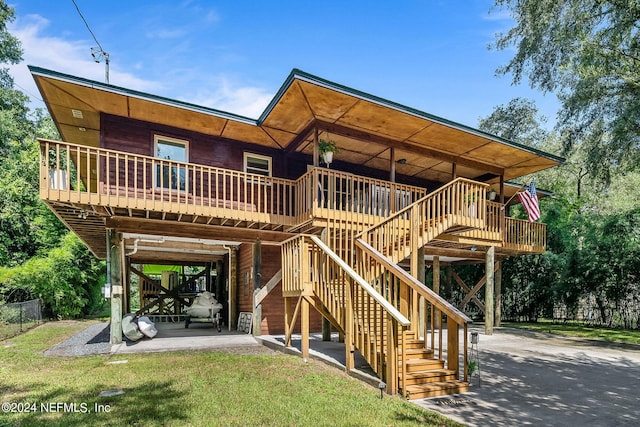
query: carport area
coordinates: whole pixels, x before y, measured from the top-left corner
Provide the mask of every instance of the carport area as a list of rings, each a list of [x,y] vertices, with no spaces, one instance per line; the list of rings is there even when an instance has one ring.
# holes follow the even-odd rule
[[[127,340],[111,346],[111,353],[116,354],[147,352],[158,352],[188,350],[213,350],[222,348],[245,347],[263,347],[252,335],[222,328],[221,332],[208,324],[190,324],[189,328],[184,328],[184,322],[155,322],[158,333],[153,339],[145,338],[135,342]]]

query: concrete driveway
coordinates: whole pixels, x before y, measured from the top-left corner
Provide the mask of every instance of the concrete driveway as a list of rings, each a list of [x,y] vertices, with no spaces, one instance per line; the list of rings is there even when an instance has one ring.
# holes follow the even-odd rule
[[[471,426],[611,426],[640,425],[640,346],[608,344],[590,340],[560,338],[556,336],[503,328],[496,328],[493,335],[487,336],[479,329],[480,378],[472,376],[472,387],[469,393],[447,397],[413,400],[416,404]]]

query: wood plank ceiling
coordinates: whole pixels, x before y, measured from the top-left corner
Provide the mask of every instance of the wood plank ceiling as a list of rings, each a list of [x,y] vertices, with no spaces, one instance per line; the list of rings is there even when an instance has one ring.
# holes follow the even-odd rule
[[[98,147],[100,139],[100,113],[104,113],[192,130],[197,132],[289,151],[312,153],[313,129],[318,128],[321,138],[334,140],[340,150],[339,160],[387,171],[390,165],[391,147],[395,148],[396,164],[396,173],[442,182],[451,180],[452,165],[455,161],[457,175],[472,178],[485,177],[484,181],[496,183],[501,172],[509,180],[557,165],[563,160],[559,157],[533,150],[462,125],[330,82],[294,69],[261,117],[256,120],[208,108],[147,94],[34,67],[29,67],[64,141]]]

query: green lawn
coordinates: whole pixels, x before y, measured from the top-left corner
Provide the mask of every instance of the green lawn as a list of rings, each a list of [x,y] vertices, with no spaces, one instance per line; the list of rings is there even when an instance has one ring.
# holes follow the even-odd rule
[[[628,330],[611,328],[595,327],[591,327],[578,324],[566,323],[554,323],[550,321],[538,321],[540,322],[534,323],[502,322],[502,326],[529,330],[537,332],[554,334],[566,336],[600,340],[610,342],[636,344],[640,344],[640,330]]]
[[[87,326],[89,322],[51,322],[38,327],[22,335],[0,343],[0,399],[2,403],[28,404],[31,412],[0,414],[0,426],[80,426],[93,425],[116,426],[271,426],[396,426],[419,425],[453,426],[459,424],[395,397],[386,396],[381,400],[378,390],[320,362],[303,363],[301,358],[279,353],[245,355],[234,352],[182,352],[66,358],[45,357],[41,352]],[[100,391],[121,389],[125,394],[109,397],[99,397]],[[44,412],[44,408],[60,412]],[[124,360],[128,363],[110,363]]]

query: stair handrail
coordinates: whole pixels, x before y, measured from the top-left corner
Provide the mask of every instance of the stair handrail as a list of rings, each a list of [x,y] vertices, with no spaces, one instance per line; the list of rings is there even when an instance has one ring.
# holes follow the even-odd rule
[[[420,204],[429,199],[435,197],[449,188],[460,182],[465,182],[470,184],[484,186],[489,189],[489,184],[476,181],[461,177],[458,177],[437,189],[429,193],[412,203],[390,215],[382,221],[365,230],[356,237],[361,238],[377,228],[381,227],[385,224],[396,219]]]
[[[345,271],[349,277],[371,296],[375,301],[381,305],[389,315],[395,319],[401,326],[407,326],[411,324],[410,320],[406,317],[382,296],[339,256],[332,250],[320,239],[317,236],[309,235],[312,241],[328,256]]]
[[[361,249],[369,254],[393,273],[397,277],[408,284],[422,296],[429,300],[433,305],[457,323],[461,324],[474,322],[471,319],[439,295],[418,280],[396,264],[391,262],[387,257],[378,251],[361,238],[357,238],[355,244]]]

